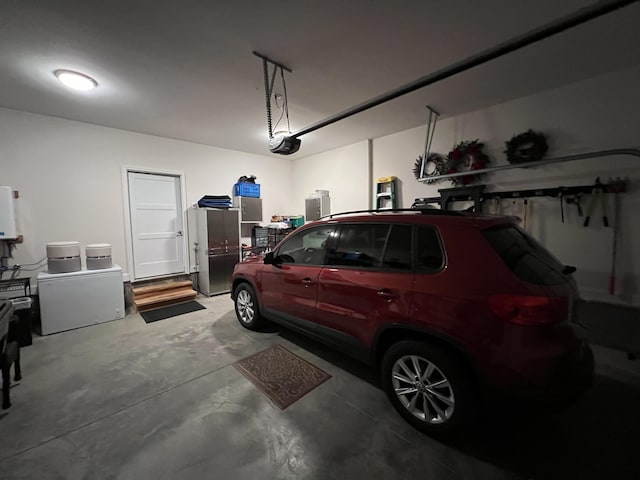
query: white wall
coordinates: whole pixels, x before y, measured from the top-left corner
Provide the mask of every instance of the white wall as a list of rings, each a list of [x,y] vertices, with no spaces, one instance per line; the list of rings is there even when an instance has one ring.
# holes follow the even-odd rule
[[[304,214],[304,199],[308,197],[317,189],[329,190],[331,201],[331,212],[338,212],[368,208],[370,178],[369,155],[369,141],[364,141],[352,145],[293,161],[293,207],[299,214]]]
[[[44,116],[0,108],[0,184],[7,185],[20,192],[18,203],[20,229],[25,239],[15,252],[14,263],[23,264],[35,262],[46,255],[45,246],[49,241],[76,240],[82,244],[107,242],[113,245],[113,260],[129,273],[126,253],[122,174],[123,165],[185,172],[187,204],[194,203],[205,194],[232,195],[232,186],[241,175],[255,174],[261,186],[264,218],[288,211],[292,181],[291,159],[261,156]]]
[[[437,124],[432,151],[445,154],[459,141],[479,138],[486,146],[485,150],[491,157],[491,165],[505,164],[504,143],[514,135],[531,128],[547,135],[550,148],[549,157],[588,151],[640,146],[638,127],[640,123],[640,67],[602,76],[464,115],[446,119]],[[559,199],[535,199],[530,201],[527,230],[567,264],[578,266],[576,277],[584,298],[640,304],[640,253],[632,248],[640,245],[640,228],[638,212],[640,208],[640,157],[608,157],[597,159],[559,164],[524,170],[520,169],[499,172],[483,177],[480,182],[488,185],[488,190],[508,190],[590,184],[599,176],[605,181],[610,177],[629,177],[631,191],[620,196],[621,211],[617,266],[618,295],[614,297],[607,294],[612,255],[613,228],[603,228],[599,210],[590,227],[584,228],[575,207],[565,207],[565,224],[561,223]],[[433,185],[421,184],[415,180],[412,170],[415,160],[423,151],[426,130],[425,126],[373,140],[373,177],[392,174],[401,178],[403,206],[409,207],[415,198],[438,196],[437,189],[452,187],[449,181]],[[522,215],[522,202],[504,201],[502,205],[503,213]],[[613,217],[613,195],[609,200],[609,218]],[[587,210],[590,196],[582,200],[583,210]]]
[[[333,212],[369,208],[374,178],[391,175],[399,177],[401,206],[408,207],[416,197],[437,196],[437,189],[450,187],[448,182],[432,186],[417,183],[412,174],[413,164],[424,148],[425,126],[373,140],[371,149],[366,141],[303,159],[260,156],[20,112],[0,108],[0,182],[22,192],[18,205],[25,243],[17,248],[16,263],[26,263],[43,258],[47,241],[71,239],[82,243],[107,242],[114,246],[114,260],[128,269],[126,261],[121,169],[123,165],[185,171],[189,204],[205,194],[227,194],[239,176],[254,173],[262,185],[265,221],[273,214],[291,215],[304,213],[304,199],[317,188],[330,190]],[[635,67],[439,122],[436,130],[433,151],[446,154],[457,141],[479,138],[485,143],[493,165],[507,163],[502,152],[505,140],[529,128],[547,133],[551,156],[602,149],[640,146],[636,130],[640,124],[640,67]],[[616,157],[576,162],[530,169],[499,172],[481,179],[491,189],[520,189],[545,186],[589,184],[597,177],[627,176],[630,180],[630,192],[620,196],[622,204],[618,250],[618,296],[607,295],[608,279],[611,266],[612,229],[604,229],[597,217],[589,228],[582,227],[574,208],[565,208],[566,223],[561,224],[558,199],[532,199],[527,229],[566,263],[579,267],[576,276],[585,298],[640,304],[640,256],[633,247],[640,244],[640,226],[637,221],[640,204],[640,159]],[[503,213],[521,213],[521,203],[504,202]],[[610,218],[614,201],[609,199]]]

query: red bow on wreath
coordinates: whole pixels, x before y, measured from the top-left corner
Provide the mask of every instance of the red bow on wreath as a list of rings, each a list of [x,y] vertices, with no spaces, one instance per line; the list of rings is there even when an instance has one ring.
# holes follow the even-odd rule
[[[453,173],[484,169],[489,161],[489,157],[482,150],[483,144],[477,139],[472,141],[464,141],[459,143],[451,150],[447,156],[447,173]],[[479,175],[469,175],[465,176],[451,178],[451,181],[455,184],[467,185],[473,182]]]

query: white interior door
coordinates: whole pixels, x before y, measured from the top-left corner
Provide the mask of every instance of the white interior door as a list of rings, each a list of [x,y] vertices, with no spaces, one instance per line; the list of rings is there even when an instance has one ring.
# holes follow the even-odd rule
[[[133,172],[129,171],[128,176],[129,199],[134,273],[135,280],[184,272],[184,246],[181,183],[179,176]]]

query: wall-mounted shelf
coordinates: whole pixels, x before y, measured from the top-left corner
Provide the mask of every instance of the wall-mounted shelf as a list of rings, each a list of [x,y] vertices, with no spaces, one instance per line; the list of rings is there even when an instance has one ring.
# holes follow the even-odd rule
[[[631,156],[640,157],[640,149],[636,148],[626,148],[622,149],[618,149],[604,150],[564,156],[536,161],[516,164],[511,164],[503,165],[481,169],[440,175],[436,177],[425,177],[417,180],[421,182],[447,179],[466,176],[472,176],[506,170],[521,168],[527,168],[558,163],[609,156]]]

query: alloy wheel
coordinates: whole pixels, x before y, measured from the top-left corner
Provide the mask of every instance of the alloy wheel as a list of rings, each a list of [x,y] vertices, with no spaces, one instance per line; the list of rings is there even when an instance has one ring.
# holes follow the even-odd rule
[[[400,403],[415,417],[429,424],[441,424],[447,422],[453,414],[455,409],[455,399],[453,389],[448,379],[435,364],[418,355],[406,355],[397,359],[393,365],[392,372],[392,387]]]
[[[255,314],[255,309],[253,299],[250,293],[246,290],[242,290],[238,292],[236,300],[237,311],[241,322],[246,324],[250,324],[254,320]]]

